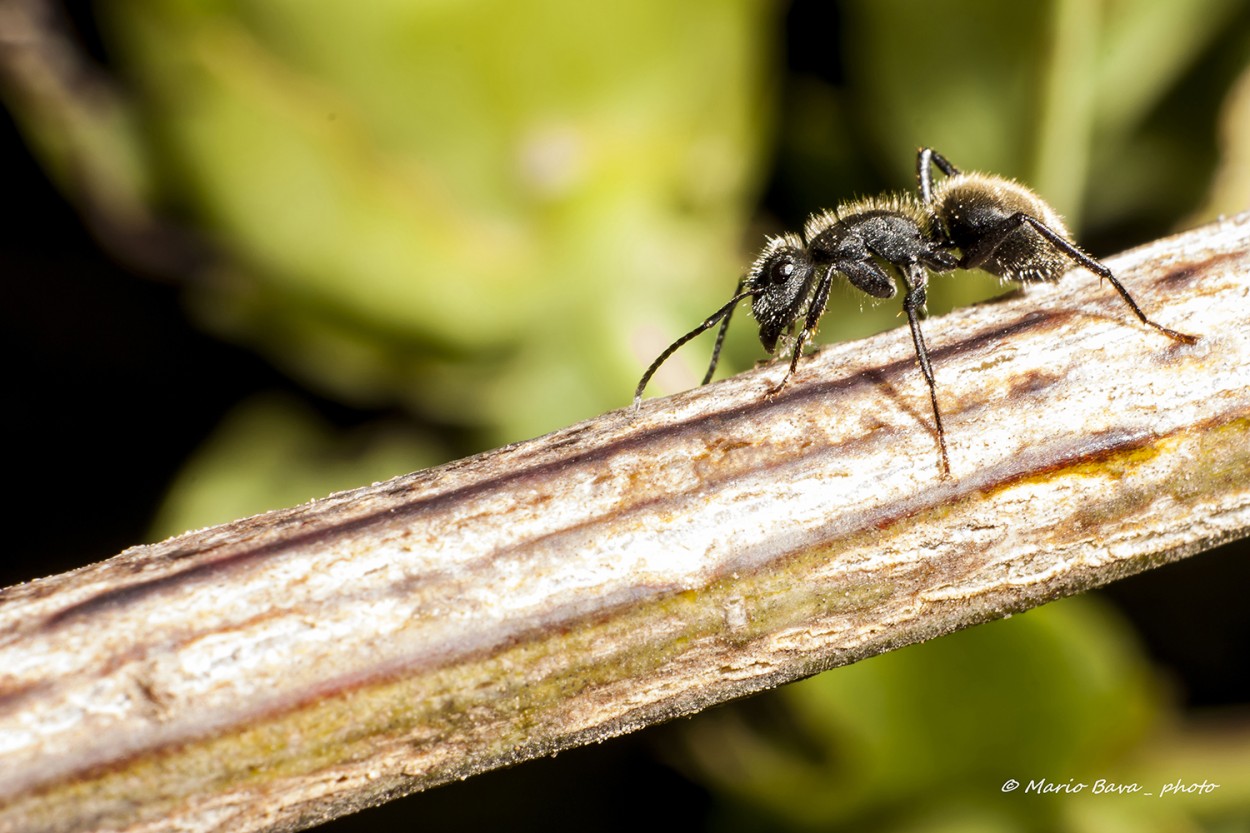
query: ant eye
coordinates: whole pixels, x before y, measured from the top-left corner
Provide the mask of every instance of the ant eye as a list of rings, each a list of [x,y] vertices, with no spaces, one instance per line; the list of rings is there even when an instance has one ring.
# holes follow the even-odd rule
[[[793,275],[795,271],[795,265],[790,258],[786,257],[778,260],[771,264],[767,271],[767,275],[768,283],[772,285],[786,284]]]

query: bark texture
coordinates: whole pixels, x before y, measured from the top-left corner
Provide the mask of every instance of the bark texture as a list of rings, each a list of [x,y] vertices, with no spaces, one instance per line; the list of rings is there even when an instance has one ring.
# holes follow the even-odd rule
[[[296,829],[441,782],[604,738],[1090,588],[1247,534],[1250,524],[1250,214],[1127,252],[1108,262],[1155,321],[1201,337],[1185,346],[1140,325],[1113,291],[1085,273],[925,323],[948,435],[953,477],[942,478],[928,398],[905,328],[821,350],[776,397],[764,396],[785,369],[779,362],[702,389],[608,414],[544,437],[315,502],[131,549],[105,562],[0,592],[0,831]]]

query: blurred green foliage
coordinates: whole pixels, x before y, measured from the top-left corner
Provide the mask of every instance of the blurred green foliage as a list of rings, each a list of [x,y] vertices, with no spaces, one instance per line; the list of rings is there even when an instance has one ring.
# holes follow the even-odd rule
[[[368,9],[328,2],[200,3],[169,1],[110,4],[101,8],[120,62],[132,84],[154,171],[155,202],[187,218],[224,255],[188,285],[188,303],[204,326],[255,349],[313,390],[360,408],[394,408],[469,435],[477,448],[519,440],[624,404],[640,368],[738,268],[738,243],[760,167],[770,38],[759,37],[778,23],[761,2],[634,3],[609,12],[565,1],[372,4]],[[265,510],[291,500],[301,461],[291,456],[288,472],[252,467],[248,474],[269,484],[242,490],[191,473],[242,461],[228,453],[237,438],[207,445],[176,490],[180,509],[164,511],[161,534],[223,518],[186,511],[214,504]],[[319,495],[323,479],[304,480],[302,500]],[[362,460],[359,483],[380,476]],[[394,460],[387,476],[404,472],[407,458]],[[664,320],[639,326],[657,308]],[[291,412],[279,409],[264,419],[269,424]],[[190,489],[226,491],[192,497]]]
[[[185,277],[188,304],[206,328],[261,353],[312,391],[359,408],[389,408],[413,419],[336,437],[301,405],[269,396],[241,405],[187,466],[158,523],[162,534],[292,503],[445,459],[466,450],[437,444],[446,426],[481,447],[531,436],[627,403],[640,371],[664,346],[722,303],[765,233],[799,225],[807,212],[863,193],[913,189],[915,148],[930,144],[960,165],[1026,180],[1062,211],[1095,254],[1148,239],[1182,222],[1250,208],[1250,20],[1244,0],[1067,0],[1006,4],[974,0],[774,3],[763,0],[643,0],[607,6],[560,0],[441,0],[345,4],[313,0],[121,0],[97,6],[122,83],[106,118],[44,118],[65,102],[18,104],[28,134],[68,189],[95,182],[94,208],[118,216],[147,212],[176,220],[215,246],[211,268]],[[999,793],[1004,779],[1118,777],[1151,756],[1170,709],[1130,633],[1097,605],[1080,599],[835,671],[735,710],[705,714],[690,724],[684,766],[726,796],[723,829],[868,830],[1193,830],[1245,822],[1245,800],[1214,821],[1184,802],[1057,801]],[[898,307],[835,289],[823,341],[897,326]],[[1003,291],[996,280],[963,274],[934,279],[933,312]],[[696,384],[707,356],[698,341],[663,368],[653,387],[670,391]],[[752,328],[741,319],[727,347],[726,373],[760,358]]]
[[[118,78],[109,108],[74,107],[50,98],[19,109],[27,130],[68,189],[90,187],[89,208],[115,219],[148,214],[176,221],[212,243],[216,258],[184,279],[188,306],[207,329],[257,351],[311,391],[354,407],[404,412],[437,459],[529,437],[625,404],[640,370],[668,343],[722,303],[766,233],[798,226],[809,212],[859,194],[914,189],[914,149],[930,144],[964,168],[989,170],[1027,180],[1063,212],[1095,255],[1160,234],[1186,215],[1205,217],[1250,206],[1243,158],[1250,134],[1233,82],[1250,60],[1245,0],[986,3],[979,0],[772,3],[760,0],[643,1],[606,9],[564,0],[454,0],[376,3],[119,0],[96,7]],[[897,304],[875,304],[837,284],[821,338],[834,341],[898,326]],[[1004,291],[997,279],[961,272],[933,280],[929,307],[936,313]],[[696,384],[706,357],[697,341],[660,370],[655,393]],[[748,322],[740,321],[727,344],[725,372],[747,366],[762,354]],[[286,482],[254,490],[258,512],[293,494]],[[1215,126],[1225,107],[1222,177],[1210,185],[1221,156]],[[445,427],[460,441],[436,452]],[[766,182],[769,212],[758,208]]]
[[[422,469],[439,462],[440,451],[397,420],[379,421],[355,432],[335,432],[306,404],[285,395],[259,395],[243,402],[222,419],[212,437],[187,461],[153,521],[154,538],[175,535],[186,530],[233,520],[255,513],[258,507],[287,507],[307,501],[311,495],[321,496],[387,479],[398,472]]]
[[[737,268],[737,241],[760,158],[767,19],[761,2],[639,2],[605,10],[564,0],[369,4],[368,8],[331,2],[203,3],[169,0],[110,5],[109,20],[130,74],[141,91],[166,194],[230,255],[217,273],[193,286],[193,306],[208,325],[262,351],[314,388],[362,406],[401,404],[420,416],[479,429],[483,445],[521,439],[623,404],[642,356],[633,330],[651,298],[694,299]],[[656,341],[683,324],[656,326]]]

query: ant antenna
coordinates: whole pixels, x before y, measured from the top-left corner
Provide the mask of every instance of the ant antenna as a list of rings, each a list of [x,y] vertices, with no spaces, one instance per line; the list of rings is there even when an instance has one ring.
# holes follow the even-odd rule
[[[693,330],[679,338],[657,357],[645,372],[636,389],[633,406],[635,413],[639,408],[645,388],[656,371],[671,355],[691,340],[723,320],[717,339],[712,358],[704,383],[709,381],[716,367],[730,316],[739,302],[747,297],[754,297],[757,293],[755,289],[741,291],[746,278],[739,280],[738,288],[731,300],[714,313]]]
[[[734,292],[735,300],[729,310],[725,314],[718,331],[709,366],[701,385],[707,385],[711,380],[717,366],[722,347],[733,312],[736,307],[737,300],[753,293],[743,293],[743,288],[747,279],[744,275],[739,280]]]

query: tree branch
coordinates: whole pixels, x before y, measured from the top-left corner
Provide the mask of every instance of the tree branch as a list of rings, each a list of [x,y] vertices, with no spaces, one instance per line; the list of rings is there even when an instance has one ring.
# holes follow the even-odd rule
[[[614,413],[528,442],[312,503],[130,549],[109,561],[0,592],[0,831],[294,829],[458,777],[607,737],[1093,587],[1248,534],[1250,503],[1250,214],[1120,255],[1109,263],[1156,321],[1202,337],[1184,346],[1140,325],[1112,290],[1085,273],[925,323],[949,439],[953,478],[943,480],[925,388],[905,328],[828,348],[802,362],[794,381],[770,401],[764,394],[785,369],[776,363],[712,386]]]

